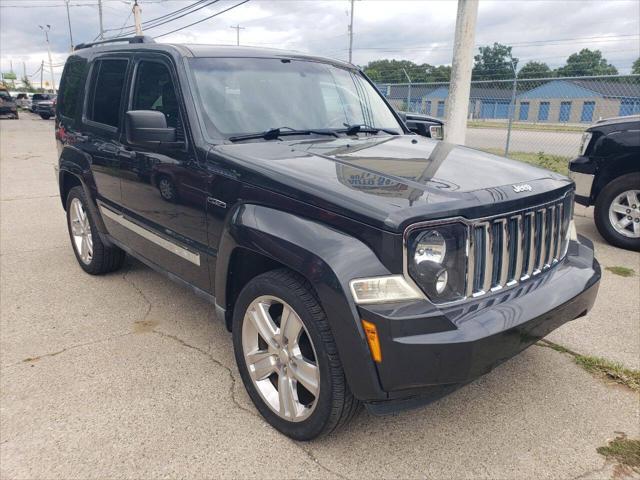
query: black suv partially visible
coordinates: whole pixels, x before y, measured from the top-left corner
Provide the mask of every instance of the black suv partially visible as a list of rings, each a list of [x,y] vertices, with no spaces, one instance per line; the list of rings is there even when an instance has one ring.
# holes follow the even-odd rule
[[[561,175],[493,155],[415,135],[357,67],[335,60],[276,50],[220,46],[156,44],[136,36],[123,45],[79,46],[67,60],[61,82],[55,121],[60,191],[73,250],[83,271],[96,275],[119,269],[128,253],[211,301],[220,320],[231,330],[238,370],[255,407],[273,427],[293,438],[308,440],[345,424],[363,403],[374,413],[385,413],[430,402],[484,374],[565,323],[587,314],[595,301],[601,272],[589,241],[576,235],[572,219],[574,183]]]
[[[601,235],[611,244],[625,249],[640,250],[640,116],[636,115],[603,120],[588,128],[583,136],[580,156],[569,163],[570,176],[576,183],[576,202],[586,206],[595,205],[594,214],[595,223]]]

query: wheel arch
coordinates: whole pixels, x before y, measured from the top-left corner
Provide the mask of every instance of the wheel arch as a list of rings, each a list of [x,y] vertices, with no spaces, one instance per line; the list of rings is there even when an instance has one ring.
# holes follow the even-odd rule
[[[66,201],[70,190],[76,186],[82,187],[88,200],[88,206],[95,220],[96,226],[103,242],[111,247],[111,243],[105,234],[108,234],[101,215],[97,206],[95,195],[96,190],[95,183],[91,174],[90,166],[90,162],[86,155],[73,147],[64,146],[59,161],[58,181],[60,198],[63,208],[66,212]]]
[[[380,386],[377,371],[371,357],[359,318],[359,313],[349,291],[349,282],[352,278],[386,275],[390,273],[367,246],[359,240],[320,223],[285,212],[259,205],[243,204],[231,212],[220,242],[214,280],[216,303],[225,310],[225,318],[228,328],[233,317],[233,306],[238,294],[246,283],[259,274],[278,268],[286,267],[305,278],[311,285],[325,312],[337,345],[348,382],[354,394],[360,399],[381,399],[386,397]]]
[[[630,155],[625,155],[618,157],[610,158],[601,163],[592,188],[591,195],[591,203],[594,204],[597,200],[598,196],[607,185],[614,180],[622,176],[632,173],[640,173],[640,163],[637,158],[634,158]]]

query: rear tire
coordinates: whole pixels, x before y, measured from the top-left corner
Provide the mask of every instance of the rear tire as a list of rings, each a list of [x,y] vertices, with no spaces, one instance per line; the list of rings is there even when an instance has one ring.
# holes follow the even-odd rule
[[[40,116],[43,120],[47,120],[51,118],[51,115],[47,114],[40,114]]]
[[[618,177],[606,185],[599,194],[595,204],[594,219],[599,232],[609,243],[615,246],[626,249],[640,251],[640,173],[632,173]]]
[[[102,241],[99,234],[91,211],[88,207],[88,202],[84,190],[80,185],[70,189],[66,203],[67,222],[70,238],[74,253],[82,269],[86,272],[93,275],[99,275],[115,271],[121,268],[125,259],[125,252],[118,247],[105,245]]]
[[[306,441],[327,434],[348,422],[359,411],[360,403],[352,394],[347,383],[331,330],[325,314],[309,283],[302,277],[287,269],[278,269],[257,276],[246,285],[240,294],[235,305],[232,332],[236,360],[245,388],[258,411],[274,428],[293,439]],[[251,374],[247,363],[256,358],[251,365]],[[268,325],[267,329],[256,327]]]

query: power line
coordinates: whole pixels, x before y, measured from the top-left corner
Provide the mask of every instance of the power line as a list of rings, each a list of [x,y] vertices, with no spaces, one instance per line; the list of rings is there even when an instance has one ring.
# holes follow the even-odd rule
[[[240,6],[250,1],[251,0],[245,0],[225,9],[215,14],[209,16],[185,26],[179,28],[155,37],[155,38],[159,38],[176,32],[203,22],[207,20],[215,17]]]
[[[208,2],[193,9],[180,14],[180,15],[165,19],[163,19],[170,16],[174,14],[169,14],[148,22],[150,23],[143,22],[144,29],[147,30],[172,22],[179,19],[196,12],[202,9],[210,6],[220,1],[221,0],[201,0],[187,7],[190,8],[202,3],[203,1]],[[126,32],[118,36],[126,36],[131,34],[133,32]],[[151,24],[156,20],[163,20],[158,22]],[[181,12],[185,11],[181,8]]]
[[[209,0],[199,0],[194,3],[185,7],[179,9],[160,16],[143,22],[143,26],[147,27],[145,26],[152,24],[152,23],[169,17],[175,14],[180,13],[193,7]],[[126,28],[134,28],[136,25],[126,25],[127,21],[131,17],[131,13],[121,28],[115,28],[104,30],[109,31],[122,30]],[[149,3],[148,1],[144,3]],[[177,0],[182,1],[184,0]]]

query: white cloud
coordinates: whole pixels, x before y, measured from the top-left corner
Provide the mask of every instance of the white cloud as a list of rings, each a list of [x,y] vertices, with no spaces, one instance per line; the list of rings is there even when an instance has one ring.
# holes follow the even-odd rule
[[[640,3],[636,0],[586,0],[582,1],[534,0],[481,0],[476,35],[476,44],[506,43],[514,45],[514,55],[520,58],[521,64],[529,60],[543,60],[553,67],[561,65],[569,54],[584,48],[598,48],[622,72],[628,72],[631,64],[640,54],[639,37],[620,37],[624,35],[640,34]],[[346,59],[348,44],[349,0],[253,0],[248,3],[193,27],[162,38],[163,42],[185,42],[235,44],[237,34],[230,26],[238,23],[246,28],[241,31],[241,44],[291,49]],[[448,0],[407,1],[359,0],[355,2],[354,37],[354,62],[361,65],[378,58],[403,58],[436,65],[450,63],[457,2]],[[27,73],[32,73],[47,58],[43,35],[37,24],[49,23],[53,29],[50,36],[55,64],[62,63],[69,50],[69,38],[64,0],[0,0],[0,68],[6,72],[12,59],[15,72],[22,75],[22,61],[26,62]],[[70,0],[73,34],[75,43],[90,41],[98,34],[97,0]],[[131,23],[129,0],[103,0],[105,28],[118,28]],[[174,22],[146,31],[150,35],[158,35],[208,16],[235,4],[239,0],[220,0],[219,2]],[[155,18],[188,5],[186,0],[138,0],[143,9],[143,21]],[[599,37],[572,41],[562,39]]]

